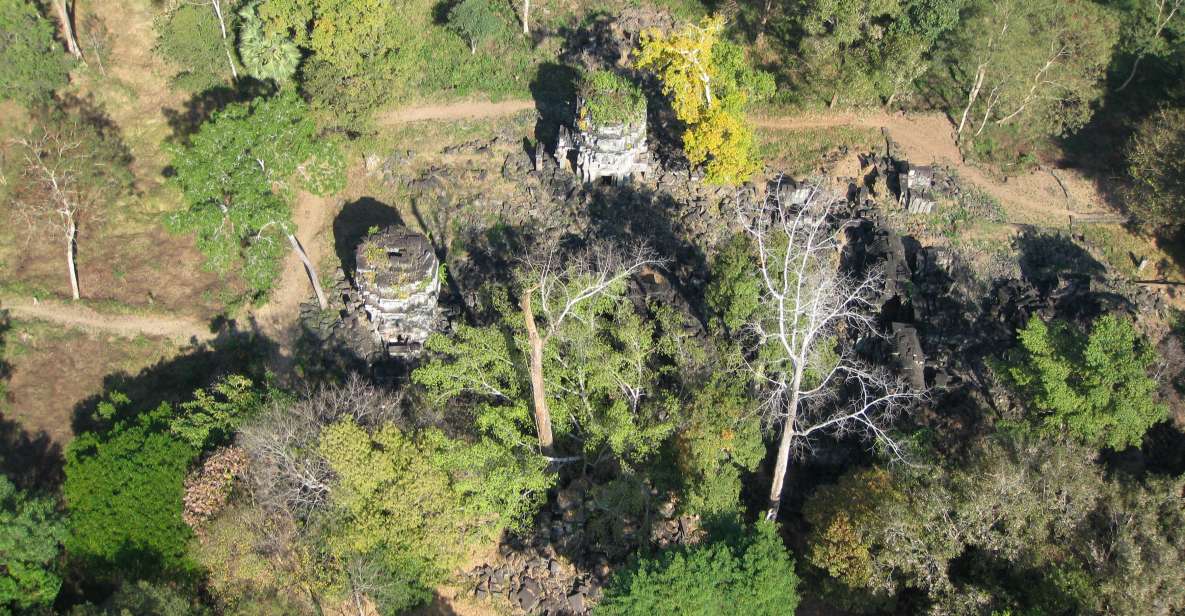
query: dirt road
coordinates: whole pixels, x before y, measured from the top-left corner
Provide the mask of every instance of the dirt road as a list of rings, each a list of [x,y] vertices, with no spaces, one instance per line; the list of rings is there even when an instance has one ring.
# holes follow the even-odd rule
[[[186,317],[139,314],[111,314],[101,313],[87,306],[52,300],[35,301],[31,299],[3,297],[0,301],[0,309],[7,310],[15,317],[42,320],[87,330],[109,333],[131,338],[142,335],[172,339],[182,342],[203,342],[214,338],[217,332],[211,332],[207,323]]]
[[[1059,224],[1075,213],[1107,211],[1093,183],[1070,170],[1030,172],[999,180],[962,161],[950,122],[941,114],[897,114],[841,111],[775,117],[755,116],[752,121],[761,129],[800,130],[847,126],[883,129],[897,145],[902,156],[917,164],[940,163],[952,167],[964,181],[974,184],[1000,201],[1012,223]],[[57,302],[34,303],[26,299],[3,300],[3,305],[17,315],[128,336],[143,335],[202,341],[215,337],[206,324],[188,318],[147,315],[104,315],[84,306]],[[307,276],[295,255],[288,254],[280,282],[270,303],[252,312],[263,330],[279,343],[282,365],[289,359],[292,327],[301,303],[313,295]],[[532,100],[510,100],[497,102],[467,102],[396,109],[379,116],[379,126],[421,121],[443,121],[500,117],[535,108]],[[330,200],[303,193],[298,198],[294,212],[298,236],[313,263],[322,263],[333,214]]]

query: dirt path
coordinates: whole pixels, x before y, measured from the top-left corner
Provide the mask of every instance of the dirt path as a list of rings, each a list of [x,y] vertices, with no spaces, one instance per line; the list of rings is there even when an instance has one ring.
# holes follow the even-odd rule
[[[952,167],[962,180],[978,187],[997,199],[1005,210],[1010,223],[1058,224],[1068,222],[1070,215],[1092,212],[1106,212],[1106,207],[1093,183],[1073,170],[1043,171],[1028,172],[999,179],[990,176],[977,167],[964,163],[955,139],[954,129],[946,117],[938,113],[901,115],[881,112],[841,112],[798,115],[793,117],[753,117],[755,124],[763,128],[783,130],[816,129],[843,126],[883,129],[900,148],[899,154],[917,165],[938,163]]]
[[[410,107],[391,110],[380,115],[377,119],[378,126],[389,126],[397,124],[421,121],[443,121],[500,117],[536,108],[534,100],[524,100],[509,100],[496,102],[484,101],[474,101]]]
[[[136,314],[104,314],[82,304],[72,304],[53,300],[35,301],[31,299],[0,297],[0,308],[8,311],[15,317],[47,321],[86,330],[104,332],[130,338],[142,335],[172,339],[183,342],[203,342],[214,338],[217,332],[211,332],[208,324],[196,319],[173,316]]]
[[[963,180],[980,187],[1000,201],[1012,223],[1062,223],[1072,214],[1106,210],[1092,183],[1070,170],[1031,172],[999,180],[962,161],[949,120],[939,114],[913,114],[906,116],[876,112],[845,112],[803,114],[791,117],[753,117],[757,127],[778,130],[799,130],[846,126],[883,129],[901,149],[900,155],[917,164],[939,163],[953,167]],[[145,335],[200,341],[214,338],[206,324],[182,317],[101,314],[84,306],[19,299],[3,302],[15,315],[41,319],[128,336]],[[281,278],[270,303],[251,312],[264,332],[278,342],[280,366],[289,365],[299,305],[311,297],[312,291],[304,269],[294,254],[287,254]],[[535,108],[532,100],[510,100],[498,102],[467,102],[404,108],[387,112],[377,120],[382,127],[409,122],[491,118],[508,115]],[[329,246],[333,209],[329,199],[301,193],[293,210],[299,238],[313,263],[321,263]]]
[[[252,311],[252,315],[263,332],[276,342],[279,355],[273,359],[277,362],[276,368],[283,370],[291,366],[291,351],[296,335],[294,327],[300,312],[300,305],[315,295],[305,270],[295,253],[290,250],[285,254],[283,269],[275,291],[267,304]],[[331,239],[326,235],[332,233],[332,216],[336,211],[329,198],[319,197],[300,191],[293,212],[293,221],[297,230],[296,236],[313,264],[321,264]],[[323,277],[327,272],[317,272]]]

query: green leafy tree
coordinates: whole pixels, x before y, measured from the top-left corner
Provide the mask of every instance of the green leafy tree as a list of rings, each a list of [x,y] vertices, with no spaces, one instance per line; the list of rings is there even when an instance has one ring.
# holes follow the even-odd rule
[[[953,467],[947,459],[936,465],[851,470],[836,484],[818,489],[803,507],[810,529],[807,544],[807,561],[828,574],[825,597],[847,609],[891,610],[899,592],[906,588],[919,590],[928,600],[930,613],[989,613],[993,610],[1030,614],[1093,613],[1172,613],[1185,603],[1180,563],[1185,556],[1185,542],[1170,530],[1185,516],[1182,479],[1153,478],[1143,483],[1109,480],[1091,459],[1093,452],[1078,443],[1055,444],[1030,437],[995,438],[974,443],[963,463]]]
[[[1128,211],[1141,223],[1151,228],[1178,228],[1185,224],[1185,109],[1160,109],[1141,122],[1127,149],[1129,187],[1124,194],[1124,201]]]
[[[170,420],[170,431],[193,446],[195,450],[201,451],[228,443],[239,426],[258,412],[263,403],[263,397],[250,379],[240,375],[230,375],[208,389],[200,389],[194,392],[194,399],[180,405],[178,414]]]
[[[1094,104],[1103,93],[1103,81],[1118,37],[1118,22],[1110,10],[1093,3],[1082,3],[1065,0],[1005,0],[1000,2],[978,2],[968,9],[964,24],[950,42],[952,74],[967,96],[957,129],[959,136],[977,124],[974,135],[980,135],[987,127],[1020,123],[1029,134],[1061,136],[1077,130],[1091,118]]]
[[[12,609],[23,611],[50,605],[56,597],[62,582],[57,572],[57,563],[66,534],[64,525],[52,499],[34,497],[16,488],[8,478],[0,475],[0,562],[5,563],[0,569],[0,613]]]
[[[335,141],[319,138],[304,102],[291,90],[274,96],[231,105],[212,116],[185,144],[169,147],[173,157],[174,183],[181,189],[189,208],[166,219],[174,231],[193,232],[211,270],[225,274],[239,264],[242,274],[258,298],[267,295],[277,277],[282,254],[289,245],[303,261],[322,306],[326,305],[314,268],[295,239],[289,204],[293,182],[317,194],[329,194],[344,187],[344,161]]]
[[[499,34],[504,25],[502,19],[495,11],[488,0],[463,0],[450,9],[448,16],[449,27],[466,40],[470,48],[471,54],[475,54],[479,44]]]
[[[129,414],[129,399],[115,392],[99,408],[100,417],[111,423],[110,427],[81,434],[66,449],[64,495],[69,513],[67,550],[71,557],[89,566],[97,573],[154,576],[182,570],[187,566],[186,545],[191,533],[181,518],[185,473],[196,452],[190,445],[171,436],[166,425],[173,409],[166,404],[138,414]]]
[[[264,24],[257,14],[257,5],[253,3],[245,6],[238,13],[240,18],[238,51],[247,73],[260,80],[272,80],[278,82],[287,82],[293,77],[301,58],[300,51],[296,44],[281,35],[267,32]]]
[[[1033,421],[1041,432],[1054,436],[1066,433],[1088,445],[1118,449],[1140,444],[1147,429],[1167,417],[1167,407],[1156,400],[1157,382],[1148,375],[1149,368],[1156,362],[1155,352],[1139,334],[1129,320],[1110,315],[1105,315],[1095,320],[1088,335],[1063,322],[1045,323],[1035,316],[1019,334],[1021,346],[1007,360],[1005,370],[1008,377],[1034,411]]]
[[[761,283],[753,273],[755,267],[751,242],[746,234],[738,234],[731,238],[714,258],[711,267],[709,280],[705,292],[705,298],[713,324],[727,332],[738,332],[750,323],[760,307]]]
[[[718,541],[682,550],[668,550],[653,558],[642,559],[635,565],[614,575],[606,590],[604,600],[593,612],[598,616],[639,616],[656,614],[709,615],[730,613],[757,616],[794,613],[799,601],[794,564],[782,543],[774,523],[762,522],[744,536],[727,541]]]
[[[640,69],[652,71],[662,81],[664,93],[671,98],[676,115],[687,127],[684,137],[685,150],[690,162],[696,165],[705,164],[707,181],[717,184],[738,184],[750,178],[761,166],[756,154],[753,132],[744,115],[745,105],[772,95],[774,89],[772,77],[748,66],[743,49],[722,39],[725,22],[722,17],[706,17],[698,24],[688,24],[680,30],[668,34],[652,29],[643,31],[635,65]]]
[[[62,51],[54,36],[56,29],[53,23],[43,17],[36,4],[27,0],[0,0],[0,83],[4,84],[0,91],[0,100],[13,100],[24,105],[48,100],[53,91],[66,84],[71,61]]]
[[[669,367],[656,325],[641,318],[624,296],[624,276],[594,295],[569,306],[568,300],[584,296],[591,279],[575,276],[545,291],[553,305],[526,304],[538,321],[540,348],[539,374],[543,375],[541,390],[549,417],[548,424],[560,445],[577,447],[589,461],[608,453],[625,465],[633,464],[652,454],[673,429],[674,400],[659,387],[659,379]],[[451,336],[435,335],[426,344],[437,356],[413,373],[413,380],[426,386],[432,395],[442,401],[466,399],[474,403],[478,428],[506,445],[533,449],[538,433],[538,416],[532,413],[533,389],[529,380],[531,345],[522,314],[507,300],[504,290],[494,292],[491,304],[499,319],[486,327],[459,325]],[[543,300],[540,289],[528,291]]]
[[[1168,60],[1180,53],[1185,27],[1185,17],[1182,13],[1184,2],[1180,0],[1114,0],[1103,4],[1114,8],[1120,20],[1119,52],[1123,53],[1131,63],[1126,77],[1116,90],[1121,91],[1127,88],[1136,77],[1141,63],[1146,59]]]
[[[499,465],[489,445],[471,447],[450,441],[440,432],[429,430],[413,436],[388,423],[369,433],[349,418],[327,427],[322,433],[319,449],[335,476],[329,497],[337,513],[329,541],[330,551],[343,563],[354,555],[373,556],[390,574],[383,597],[386,610],[399,611],[430,600],[432,588],[452,571],[475,542],[492,539],[508,520],[520,524],[530,517],[551,481],[543,474],[542,459],[531,467],[496,475],[481,471],[491,464]]]
[[[751,413],[751,401],[747,394],[745,383],[731,376],[741,372],[722,369],[713,374],[688,405],[685,422],[675,437],[681,476],[685,487],[685,505],[688,510],[709,520],[735,518],[741,511],[742,473],[755,471],[765,455],[765,445],[761,435],[760,418]]]
[[[89,603],[77,606],[69,612],[69,616],[125,616],[140,615],[165,616],[209,616],[213,611],[200,603],[197,598],[181,589],[168,584],[156,584],[141,580],[134,582],[126,582],[120,586],[112,596],[99,607]]]

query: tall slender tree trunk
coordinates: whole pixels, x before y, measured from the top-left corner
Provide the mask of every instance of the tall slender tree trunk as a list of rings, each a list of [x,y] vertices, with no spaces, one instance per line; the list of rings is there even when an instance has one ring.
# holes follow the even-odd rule
[[[74,30],[71,12],[67,4],[68,0],[55,0],[54,5],[58,12],[63,25],[67,48],[70,54],[79,59],[82,59],[82,53],[78,44]]]
[[[530,0],[523,0],[523,12],[522,16],[523,34],[525,35],[529,34],[529,20],[530,4]]]
[[[755,39],[755,45],[759,47],[763,44],[765,38],[768,21],[773,8],[774,0],[766,0],[764,4],[764,9],[759,23],[757,35]]]
[[[543,367],[542,363],[544,342],[538,331],[533,313],[531,301],[534,288],[524,291],[520,303],[528,335],[529,345],[529,373],[536,426],[541,453],[546,456],[552,456],[554,443],[550,415],[544,388]]]
[[[796,373],[792,387],[792,393],[788,408],[788,413],[783,425],[769,498],[769,504],[765,519],[772,521],[777,519],[781,503],[785,479],[788,468],[791,448],[795,434],[795,429],[802,377],[801,370],[796,368]]]
[[[237,71],[230,50],[227,45],[228,41],[228,36],[221,4],[221,0],[212,0],[211,4],[219,23],[224,49],[233,78],[237,81],[238,77]]]
[[[322,288],[314,266],[296,237],[290,233],[286,233],[287,237],[293,249],[303,264],[314,289],[321,310],[328,310],[328,303]]]
[[[80,295],[75,258],[75,254],[77,227],[72,215],[67,221],[66,246],[66,255],[73,300],[80,300]]]
[[[956,138],[962,134],[970,111],[977,99],[981,89],[985,76],[986,68],[986,64],[981,64],[977,69],[976,78],[970,91],[968,97],[968,101],[963,111],[962,116],[956,134]]]

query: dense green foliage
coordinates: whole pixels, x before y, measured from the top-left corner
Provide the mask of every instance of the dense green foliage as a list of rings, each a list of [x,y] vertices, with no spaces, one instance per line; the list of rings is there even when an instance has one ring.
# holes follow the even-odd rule
[[[186,143],[170,147],[173,158],[173,181],[181,190],[189,207],[168,217],[167,221],[172,230],[196,233],[198,246],[206,256],[208,269],[225,274],[238,268],[257,298],[266,297],[279,273],[280,258],[289,247],[284,235],[292,232],[290,204],[296,186],[321,195],[334,192],[344,187],[344,161],[334,140],[318,139],[317,130],[302,99],[289,90],[271,97],[233,104],[215,114]]]
[[[775,526],[763,521],[742,537],[727,542],[719,541],[683,550],[669,550],[652,559],[642,559],[635,565],[616,574],[607,589],[604,600],[594,612],[599,616],[639,616],[657,614],[673,614],[701,616],[730,613],[758,616],[794,613],[799,600],[793,562],[784,547]]]
[[[1156,361],[1156,355],[1127,319],[1105,314],[1094,322],[1088,335],[1063,322],[1045,323],[1035,316],[1019,334],[1021,346],[1008,360],[1006,374],[1033,409],[1033,422],[1041,432],[1054,436],[1066,433],[1089,445],[1119,449],[1139,444],[1149,427],[1167,417],[1167,408],[1156,400],[1158,384],[1147,372]]]
[[[186,471],[196,452],[193,447],[169,434],[167,422],[173,411],[167,404],[137,413],[130,413],[128,398],[113,393],[109,400],[100,405],[100,418],[110,425],[104,428],[80,434],[67,448],[63,493],[69,511],[67,549],[71,558],[90,567],[92,571],[114,575],[155,577],[187,568],[186,543],[191,532],[181,519],[183,486]]]
[[[370,434],[350,420],[343,420],[323,430],[319,449],[336,476],[330,497],[338,515],[328,538],[330,551],[342,562],[357,554],[381,563],[391,573],[390,583],[383,592],[384,611],[397,612],[429,600],[434,586],[445,578],[477,541],[492,539],[506,522],[521,524],[532,512],[551,481],[543,475],[542,459],[503,476],[510,482],[497,481],[486,471],[491,449],[465,447],[432,430],[411,436],[392,425],[383,425]],[[504,512],[520,516],[517,520],[498,518]]]
[[[54,38],[55,25],[41,15],[36,4],[28,0],[1,0],[0,5],[0,85],[0,100],[12,100],[25,105],[45,101],[53,91],[66,83],[70,66],[69,58]]]
[[[57,565],[66,533],[64,524],[52,500],[33,496],[16,488],[8,478],[0,475],[0,562],[5,563],[0,569],[0,614],[10,609],[27,610],[52,603],[62,584]]]
[[[908,587],[922,590],[939,614],[1013,609],[1020,613],[1168,613],[1185,603],[1181,582],[1185,543],[1173,529],[1185,518],[1181,479],[1152,478],[1143,483],[1107,480],[1083,447],[1030,439],[996,439],[978,444],[969,462],[947,471],[934,467],[854,470],[813,494],[803,511],[811,526],[807,561],[831,575],[829,599],[854,610],[891,607],[899,590]]]
[[[626,78],[610,71],[601,70],[592,72],[584,76],[580,92],[583,103],[578,121],[582,127],[591,126],[607,126],[645,121],[646,102],[641,89]]]
[[[590,461],[609,453],[622,464],[631,465],[653,453],[674,428],[674,400],[658,386],[663,375],[673,369],[669,333],[641,317],[624,297],[624,281],[597,297],[577,305],[572,318],[565,321],[544,349],[544,369],[548,380],[547,395],[557,442],[567,441]],[[438,355],[413,373],[413,380],[425,386],[439,401],[473,397],[481,401],[475,407],[477,427],[498,441],[516,447],[534,442],[535,426],[529,407],[530,390],[526,379],[527,343],[522,314],[509,301],[501,290],[494,292],[492,307],[500,317],[494,324],[480,327],[460,325],[452,336],[434,335],[426,346]],[[578,289],[582,280],[574,279],[569,284]],[[542,312],[535,317],[543,323]]]
[[[1141,223],[1151,228],[1164,227],[1177,228],[1185,224],[1185,109],[1162,109],[1147,117],[1140,125],[1128,148],[1128,169],[1131,185],[1124,198],[1127,209]]]
[[[266,31],[264,23],[257,15],[257,4],[249,4],[241,9],[238,14],[240,19],[238,45],[239,55],[248,74],[258,79],[285,82],[291,79],[295,73],[301,57],[298,47],[290,40],[280,35]]]
[[[210,388],[194,391],[194,399],[181,404],[178,412],[170,421],[170,430],[174,435],[187,442],[198,451],[227,444],[242,423],[256,414],[263,403],[262,397],[250,379],[239,375],[230,375]]]

